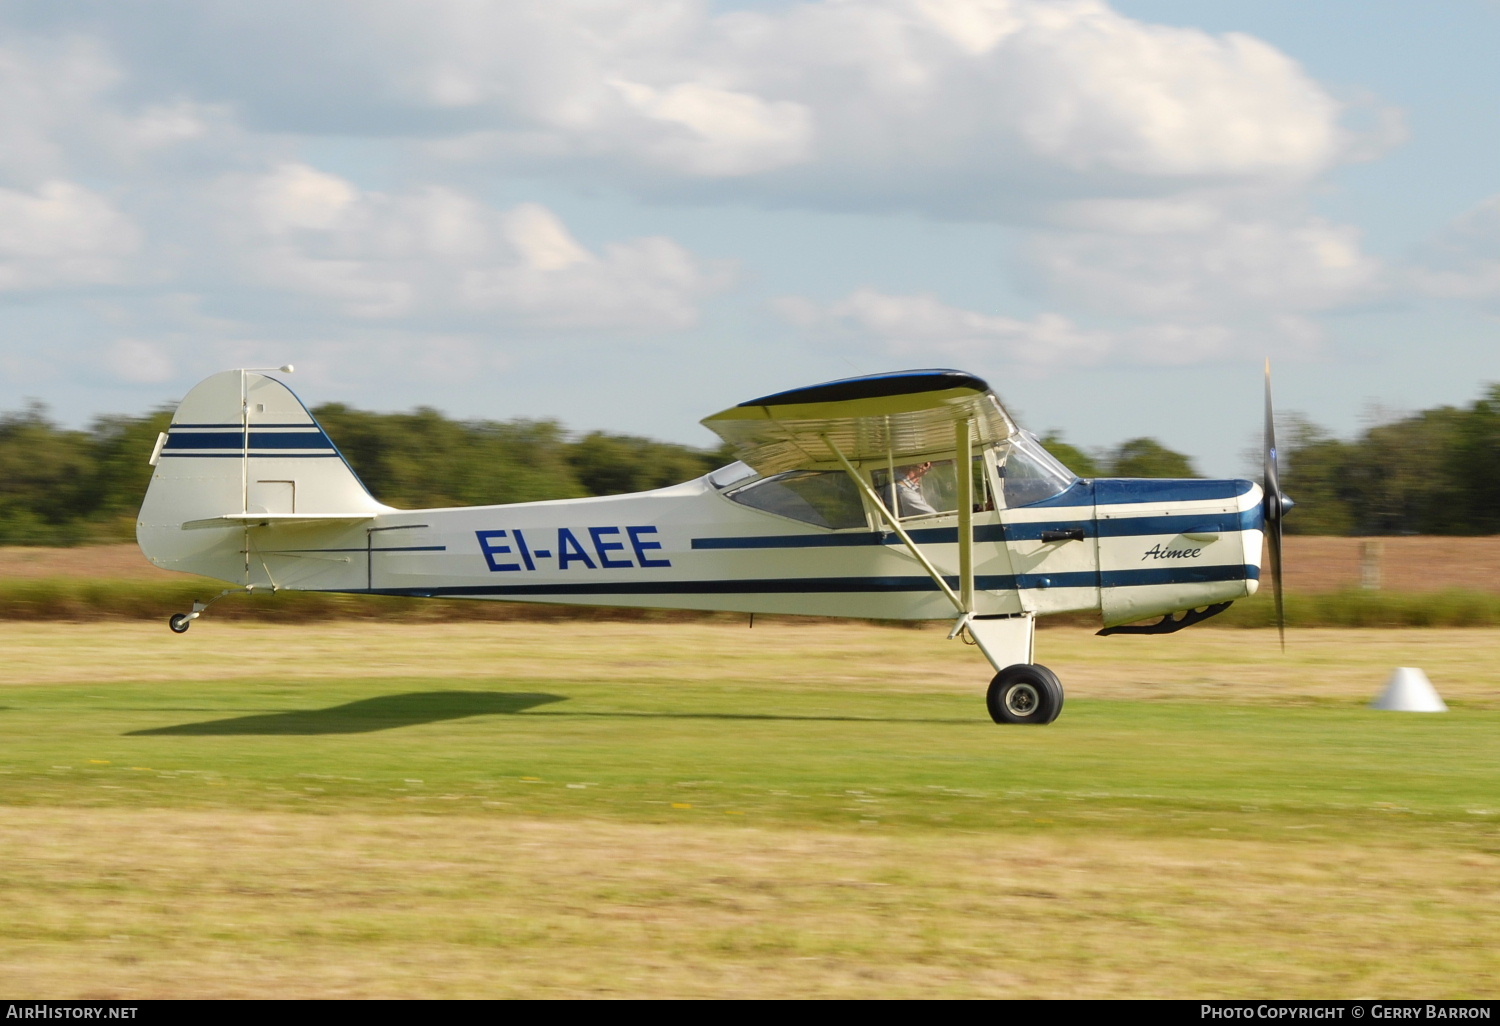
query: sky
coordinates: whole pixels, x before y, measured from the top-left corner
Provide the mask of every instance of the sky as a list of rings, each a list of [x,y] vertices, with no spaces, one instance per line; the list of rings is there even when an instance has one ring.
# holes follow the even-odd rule
[[[1360,0],[821,0],[256,0],[7,0],[0,8],[0,410],[39,399],[66,425],[167,405],[218,369],[296,364],[288,382],[310,406],[334,400],[381,412],[430,406],[462,418],[554,417],[575,431],[604,429],[705,446],[716,441],[697,420],[747,398],[840,377],[917,367],[960,367],[988,380],[1023,426],[1090,449],[1152,435],[1218,476],[1248,472],[1261,421],[1263,362],[1272,360],[1278,406],[1344,436],[1409,411],[1472,402],[1500,373],[1500,2]]]

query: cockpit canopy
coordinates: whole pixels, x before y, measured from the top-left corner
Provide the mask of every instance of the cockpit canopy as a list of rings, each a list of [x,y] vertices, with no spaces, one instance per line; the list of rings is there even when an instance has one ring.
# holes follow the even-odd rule
[[[708,480],[733,502],[830,530],[865,528],[880,522],[881,510],[869,507],[865,488],[849,475],[851,466],[885,508],[904,521],[952,515],[958,512],[959,491],[955,452],[964,447],[974,454],[974,512],[1029,505],[1059,494],[1077,480],[1029,433],[1017,428],[985,381],[960,370],[928,369],[852,378],[782,392],[746,402],[704,419],[703,423],[735,447],[742,461],[712,473]]]
[[[867,510],[862,491],[844,470],[799,469],[761,477],[744,462],[736,462],[709,475],[709,481],[733,501],[752,508],[831,530],[870,528],[875,510]],[[1043,448],[1033,434],[1019,430],[1008,439],[988,446],[975,457],[974,490],[975,512],[1024,506],[1051,498],[1068,488],[1078,479]],[[942,458],[897,464],[866,461],[858,470],[887,507],[903,521],[952,515],[957,512],[958,484],[954,458]]]

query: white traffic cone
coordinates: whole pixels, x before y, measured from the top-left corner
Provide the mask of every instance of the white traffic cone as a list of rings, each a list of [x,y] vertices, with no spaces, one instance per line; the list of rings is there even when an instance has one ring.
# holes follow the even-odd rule
[[[1391,711],[1424,712],[1447,712],[1448,708],[1439,695],[1424,672],[1420,668],[1402,667],[1396,669],[1388,681],[1385,691],[1371,704],[1372,708]]]

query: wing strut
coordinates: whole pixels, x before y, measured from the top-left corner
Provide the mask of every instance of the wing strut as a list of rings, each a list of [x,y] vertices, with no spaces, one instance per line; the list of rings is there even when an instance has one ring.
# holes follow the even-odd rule
[[[958,545],[961,612],[972,613],[974,609],[973,527],[972,522],[974,503],[973,462],[971,441],[972,435],[970,418],[961,418],[955,422],[956,473],[958,489]]]
[[[892,530],[899,536],[913,555],[959,612],[961,621],[969,618],[970,610],[905,530],[870,485],[865,482],[856,469],[828,436],[824,435],[823,440],[865,496],[873,503]],[[969,591],[972,596],[972,567],[969,576]],[[972,466],[970,468],[970,491],[972,491]]]

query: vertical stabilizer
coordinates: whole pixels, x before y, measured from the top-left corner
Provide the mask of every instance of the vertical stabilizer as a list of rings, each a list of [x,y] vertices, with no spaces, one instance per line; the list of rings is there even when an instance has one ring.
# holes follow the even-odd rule
[[[242,524],[202,525],[217,518],[244,514],[372,516],[390,510],[372,498],[327,435],[297,397],[283,383],[254,371],[226,371],[203,380],[185,396],[153,456],[155,469],[138,518],[137,537],[143,553],[156,565],[231,581],[247,578],[247,528]]]

